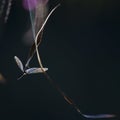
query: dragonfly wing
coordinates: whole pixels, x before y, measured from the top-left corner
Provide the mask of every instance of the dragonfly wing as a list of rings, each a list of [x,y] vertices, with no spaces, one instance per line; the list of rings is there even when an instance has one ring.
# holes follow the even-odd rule
[[[14,56],[14,58],[18,66],[21,70],[23,72],[24,72],[23,65],[20,59],[16,56]]]
[[[43,71],[44,70],[45,71],[49,70],[47,69],[49,68],[43,68],[43,70],[41,69],[42,68],[29,68],[31,69],[27,69],[25,72],[28,74],[43,73]]]

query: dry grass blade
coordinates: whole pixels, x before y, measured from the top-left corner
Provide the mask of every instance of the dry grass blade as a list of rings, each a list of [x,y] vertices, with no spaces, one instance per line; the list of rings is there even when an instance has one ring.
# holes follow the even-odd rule
[[[29,65],[29,63],[34,55],[36,50],[35,48],[35,44],[34,42],[30,49],[28,56],[27,61],[25,65],[26,69]],[[39,46],[42,40],[43,31],[42,30],[38,37],[37,44],[37,46]]]
[[[60,5],[59,3],[58,5],[54,7],[48,15],[44,22],[42,26],[38,32],[35,39],[35,45],[37,56],[38,61],[41,68],[43,72],[45,72],[43,68],[43,67],[40,56],[38,49],[37,41],[40,33],[41,33],[45,26],[49,18],[52,14]]]
[[[47,17],[43,24],[41,28],[38,32],[36,36],[35,43],[36,50],[38,61],[42,71],[46,77],[49,82],[52,83],[53,87],[54,86],[67,102],[68,103],[72,106],[73,106],[74,110],[75,108],[77,112],[82,116],[86,118],[94,119],[107,118],[113,118],[117,116],[110,114],[106,114],[92,115],[87,115],[82,113],[79,108],[70,97],[65,94],[60,88],[51,78],[44,70],[40,57],[40,54],[39,54],[37,42],[39,34],[40,34],[44,27],[48,19],[56,8],[61,4],[59,4],[53,9],[52,10]]]
[[[39,46],[42,40],[43,31],[46,24],[49,18],[51,15],[57,9],[58,6],[60,6],[60,4],[58,4],[56,7],[51,10],[51,11],[46,18],[41,27],[39,30],[35,38],[35,41],[32,46],[31,46],[29,54],[28,55],[27,61],[25,65],[26,68],[29,66],[29,63],[35,53],[36,50],[38,55],[37,56],[38,56],[39,63],[42,63],[40,62],[41,60],[40,60],[40,56],[38,50],[36,48],[38,48],[39,45]],[[41,64],[42,65],[42,64]],[[42,66],[41,67],[42,67]]]
[[[36,35],[43,24],[47,13],[47,5],[45,4],[43,4],[39,1],[37,1],[37,5],[36,5],[34,10],[29,9],[31,8],[31,3],[30,5],[29,0],[28,1],[29,12],[31,24],[33,35],[33,39],[34,37],[33,43],[30,49],[27,59],[26,65],[25,65],[27,69],[29,65],[29,61],[30,62],[32,58],[35,53],[35,43],[34,42]],[[42,30],[39,35],[37,41],[37,45],[39,46],[42,40],[43,30]]]

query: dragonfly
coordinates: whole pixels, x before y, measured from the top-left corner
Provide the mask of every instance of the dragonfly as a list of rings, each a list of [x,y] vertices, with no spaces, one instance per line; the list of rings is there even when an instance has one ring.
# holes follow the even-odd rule
[[[43,72],[41,68],[35,68],[37,67],[31,68],[27,68],[29,69],[24,68],[22,63],[20,59],[16,56],[14,56],[14,58],[18,66],[23,73],[23,75],[22,75],[17,79],[19,80],[24,76],[26,75],[38,73],[42,73]],[[47,71],[49,69],[47,68],[43,68],[44,71]]]
[[[49,18],[52,14],[60,5],[59,3],[58,5],[53,8],[50,13],[49,13],[44,21],[41,26],[37,33],[36,32],[34,27],[35,21],[34,16],[36,16],[32,14],[34,13],[33,11],[29,9],[30,15],[31,23],[34,39],[35,39],[33,45],[31,46],[27,61],[25,65],[25,68],[23,68],[23,66],[19,58],[15,57],[17,56],[14,57],[17,63],[17,64],[21,70],[22,71],[24,72],[23,76],[27,74],[38,73],[43,73],[48,81],[52,84],[63,98],[66,102],[74,108],[82,117],[92,119],[108,118],[113,118],[117,116],[113,114],[105,114],[89,115],[85,114],[80,110],[78,106],[59,86],[49,75],[46,71],[48,70],[48,68],[44,68],[41,61],[40,56],[38,49],[38,47],[40,44],[42,40],[43,31],[46,24]],[[35,53],[37,54],[37,58],[40,66],[40,68],[29,68],[29,64],[31,60]],[[30,6],[29,4],[29,0],[28,1],[28,6]]]
[[[33,31],[33,36],[35,40],[35,41],[32,46],[31,45],[30,51],[28,55],[27,61],[25,65],[25,67],[23,67],[23,65],[20,59],[16,56],[14,56],[14,58],[18,66],[23,73],[23,75],[22,75],[17,79],[19,80],[24,76],[29,74],[40,73],[46,72],[48,69],[49,68],[43,68],[43,66],[40,59],[40,55],[39,55],[37,47],[38,47],[42,40],[43,28],[44,30],[45,24],[46,24],[48,20],[51,15],[59,5],[58,5],[53,9],[51,11],[46,18],[43,23],[41,27],[38,31],[35,37],[35,29],[31,31]],[[42,68],[31,68],[30,69],[29,64],[35,53],[36,50],[37,53],[38,61],[40,63],[40,67]],[[32,15],[30,12],[31,21],[33,21],[32,16]],[[32,30],[34,25],[32,22]]]
[[[33,44],[30,49],[28,56],[27,61],[25,65],[25,67],[23,67],[23,65],[20,59],[16,56],[14,56],[14,58],[18,66],[23,73],[23,75],[22,75],[17,79],[19,80],[24,76],[29,74],[42,73],[48,70],[48,68],[42,68],[44,67],[39,68],[35,68],[34,66],[34,68],[30,68],[29,65],[29,64],[35,53],[36,49],[35,50],[36,46],[37,46],[38,47],[41,42],[42,38],[43,30],[46,23],[50,16],[54,11],[57,7],[57,6],[52,10],[46,18],[44,22],[42,24],[41,16],[39,17],[39,16],[36,17],[36,15],[36,14],[38,15],[38,13],[39,13],[41,9],[38,8],[42,6],[39,4],[37,4],[37,6],[35,10],[34,11],[34,12],[29,8],[29,11],[31,11],[30,14],[30,18],[32,19],[29,19],[33,22],[31,22],[32,24],[33,38],[34,38],[37,45],[34,43]],[[40,23],[36,22],[39,20],[37,19],[40,19],[40,21],[41,19]],[[35,24],[36,28],[35,26],[36,29],[33,29]],[[37,18],[35,19],[32,17],[35,16],[35,17]],[[39,30],[38,27],[38,26],[41,26]],[[30,6],[28,1],[28,7]],[[34,15],[33,14],[35,11],[35,15]],[[37,35],[36,33],[37,30]]]

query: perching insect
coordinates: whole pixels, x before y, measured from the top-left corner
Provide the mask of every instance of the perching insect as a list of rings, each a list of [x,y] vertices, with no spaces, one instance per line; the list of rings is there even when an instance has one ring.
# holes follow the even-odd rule
[[[42,63],[40,67],[42,68],[29,68],[29,64],[31,60],[35,53],[36,51],[37,53],[36,45],[38,47],[40,45],[42,38],[43,30],[46,24],[46,23],[51,15],[60,4],[58,4],[55,8],[51,10],[51,11],[46,18],[42,24],[36,35],[36,37],[35,35],[35,30],[33,30],[34,32],[33,34],[35,37],[35,39],[34,37],[35,41],[31,47],[30,50],[30,52],[29,52],[27,61],[25,65],[25,68],[23,68],[23,65],[20,59],[16,56],[14,58],[18,66],[21,70],[23,73],[23,75],[18,78],[18,80],[22,78],[24,76],[28,74],[41,73],[45,72],[49,69],[47,68],[43,68]]]
[[[36,45],[37,43],[37,48],[40,44],[42,39],[43,30],[46,23],[50,16],[53,12],[58,6],[56,6],[48,15],[44,21],[45,22],[41,23],[41,26],[38,22],[37,24],[36,21],[34,21],[35,23],[36,24],[40,26],[40,29],[38,30],[33,29],[33,25],[34,26],[32,22],[32,24],[33,36],[35,40],[35,41],[31,47],[28,55],[27,61],[25,65],[25,68],[23,68],[23,65],[19,58],[16,56],[14,58],[18,66],[21,70],[23,73],[23,75],[22,76],[18,78],[18,80],[22,78],[24,76],[28,74],[41,73],[42,73],[48,70],[48,68],[42,68],[44,67],[38,68],[29,68],[29,64],[31,60],[35,53],[36,49]],[[36,7],[35,13],[36,13],[40,12],[38,7],[37,9]],[[30,15],[32,18],[31,12]],[[38,4],[37,4],[38,6],[40,5]],[[37,33],[37,34],[34,33],[38,32]],[[38,29],[37,27],[36,29]],[[29,5],[29,2],[28,3]],[[35,43],[36,41],[36,44]]]
[[[19,80],[24,76],[28,74],[42,73],[43,72],[41,68],[27,68],[29,69],[24,68],[22,63],[20,59],[16,56],[14,58],[18,66],[23,73],[24,74],[17,79]],[[44,71],[47,71],[49,69],[47,68],[43,68]]]

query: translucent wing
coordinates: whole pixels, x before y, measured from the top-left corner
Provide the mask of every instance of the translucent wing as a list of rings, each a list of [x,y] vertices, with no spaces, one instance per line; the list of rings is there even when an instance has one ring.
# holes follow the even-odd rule
[[[28,74],[40,73],[44,73],[42,72],[44,71],[42,70],[46,71],[48,70],[48,68],[43,68],[43,70],[42,69],[40,68],[29,68],[31,69],[27,69],[25,72]]]
[[[18,66],[21,70],[23,72],[24,72],[23,65],[20,59],[16,56],[14,56],[14,58]]]

